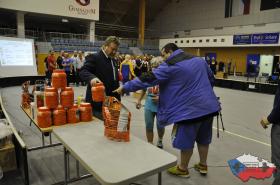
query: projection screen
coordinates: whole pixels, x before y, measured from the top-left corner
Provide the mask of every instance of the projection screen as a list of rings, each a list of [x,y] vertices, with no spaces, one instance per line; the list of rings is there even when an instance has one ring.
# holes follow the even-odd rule
[[[31,39],[24,39],[8,37],[0,37],[0,78],[6,77],[27,76],[36,76],[38,75],[37,70],[37,68],[35,56],[34,41]]]

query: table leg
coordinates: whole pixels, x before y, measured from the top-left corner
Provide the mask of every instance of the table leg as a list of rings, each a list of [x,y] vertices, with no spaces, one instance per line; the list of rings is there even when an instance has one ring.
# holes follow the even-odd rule
[[[158,174],[158,185],[161,185],[162,183],[162,173],[160,171]]]
[[[68,150],[67,153],[67,167],[68,175],[67,173],[68,177],[67,175],[68,178],[68,182],[70,179],[70,156]]]
[[[42,131],[42,146],[45,146],[44,133]]]
[[[79,167],[79,162],[80,161],[76,160],[76,166],[77,178],[81,177],[80,176]]]
[[[68,161],[67,157],[68,159],[68,152],[64,146],[64,169],[65,175],[64,184],[67,185],[68,183],[68,165],[69,165]]]
[[[50,144],[52,144],[52,136],[51,131],[49,136]]]

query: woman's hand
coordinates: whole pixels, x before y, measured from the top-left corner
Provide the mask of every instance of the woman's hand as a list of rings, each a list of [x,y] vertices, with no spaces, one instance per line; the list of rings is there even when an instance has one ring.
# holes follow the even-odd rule
[[[152,96],[152,100],[154,103],[158,103],[159,99],[159,96],[154,96],[153,98]]]
[[[136,103],[136,109],[140,109],[142,107],[141,102],[139,99]]]

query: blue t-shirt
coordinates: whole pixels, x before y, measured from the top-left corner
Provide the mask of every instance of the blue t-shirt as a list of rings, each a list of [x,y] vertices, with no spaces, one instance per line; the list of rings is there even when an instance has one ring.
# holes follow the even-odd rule
[[[74,61],[70,58],[66,59],[64,59],[62,63],[63,64],[65,64],[68,65],[64,67],[65,72],[70,72],[71,69],[70,64],[74,63],[72,62]]]
[[[123,64],[122,67],[122,71],[121,71],[123,78],[123,80],[128,81],[129,79],[130,69],[128,64]]]
[[[159,87],[157,86],[153,86],[155,87],[151,87],[147,88],[147,94],[145,104],[145,109],[147,109],[153,112],[157,112],[157,109],[158,105],[157,101],[154,101],[153,98],[159,95]]]

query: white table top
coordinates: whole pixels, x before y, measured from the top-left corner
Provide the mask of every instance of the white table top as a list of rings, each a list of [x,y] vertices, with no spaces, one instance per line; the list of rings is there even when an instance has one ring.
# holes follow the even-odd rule
[[[118,142],[107,139],[104,135],[104,127],[102,122],[94,120],[93,122],[87,123],[68,125],[58,127],[53,129],[53,132],[56,136],[66,148],[101,184],[112,185],[128,184],[144,178],[151,175],[155,174],[175,165],[176,165],[177,157],[146,142],[131,135],[130,142]]]

